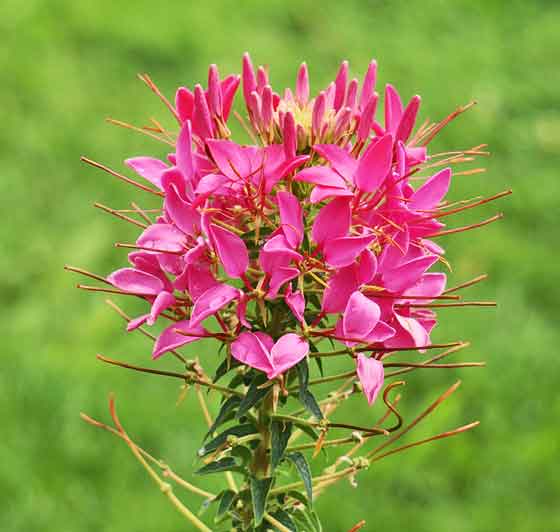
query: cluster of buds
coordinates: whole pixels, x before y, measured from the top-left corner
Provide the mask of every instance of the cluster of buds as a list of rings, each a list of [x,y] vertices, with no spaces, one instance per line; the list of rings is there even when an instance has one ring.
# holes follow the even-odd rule
[[[383,436],[399,430],[402,419],[386,393],[400,381],[388,384],[382,397],[389,411],[399,418],[398,426],[369,428],[328,420],[340,402],[361,391],[371,406],[383,388],[389,367],[399,367],[398,374],[421,367],[451,367],[477,364],[433,364],[466,343],[433,344],[430,339],[438,307],[488,305],[492,302],[461,302],[457,290],[481,280],[483,276],[453,288],[446,288],[446,274],[439,271],[449,266],[437,238],[483,225],[498,219],[500,215],[466,227],[444,229],[443,218],[483,204],[509,193],[455,203],[445,201],[454,165],[486,154],[482,145],[468,150],[429,155],[428,143],[450,121],[470,106],[460,108],[440,123],[416,125],[421,99],[415,95],[405,106],[394,86],[385,86],[382,120],[378,121],[377,64],[372,60],[361,82],[349,78],[348,62],[343,62],[334,81],[312,99],[307,66],[302,64],[297,74],[295,90],[285,89],[282,96],[272,89],[266,68],[254,68],[248,55],[243,56],[242,77],[234,75],[221,79],[216,65],[209,67],[208,87],[179,88],[172,105],[146,75],[141,78],[158,94],[180,125],[177,135],[158,124],[138,129],[172,147],[165,160],[146,156],[129,158],[124,163],[148,184],[118,173],[88,159],[84,160],[152,194],[160,203],[154,208],[115,209],[97,206],[143,229],[135,243],[116,243],[130,249],[128,266],[103,277],[70,267],[112,286],[82,288],[139,297],[147,302],[147,313],[128,319],[128,331],[139,329],[154,339],[152,358],[171,353],[186,364],[186,373],[175,374],[188,385],[205,386],[222,394],[224,401],[199,453],[206,463],[198,473],[229,472],[230,488],[209,499],[220,502],[220,520],[227,518],[235,530],[261,530],[263,519],[270,530],[315,530],[311,493],[364,468],[364,458],[352,460],[344,475],[335,468],[313,480],[303,450],[352,443],[359,449],[370,436]],[[228,124],[236,91],[241,83],[248,117],[235,113],[251,140],[251,145],[233,141]],[[299,472],[309,500],[302,503],[289,487],[276,486],[276,468],[292,463]],[[178,350],[188,344],[212,341],[222,346],[220,358],[208,355],[188,361]],[[398,352],[423,352],[440,348],[450,349],[423,363],[393,362]],[[349,367],[343,374],[326,375],[323,360],[333,356],[347,358]],[[320,401],[310,390],[312,384],[345,383]],[[325,436],[333,428],[350,430],[350,437],[329,441]],[[311,444],[293,445],[295,428],[316,440]],[[310,381],[309,360],[314,359],[322,377]],[[285,413],[293,398],[301,403],[302,411]],[[144,327],[166,323],[155,337]],[[118,365],[158,374],[155,370],[110,361]],[[231,472],[242,475],[244,484],[237,488]],[[203,368],[209,365],[217,367],[212,379]],[[302,511],[307,517],[307,528],[297,522]],[[227,387],[216,383],[232,373]],[[232,425],[216,436],[221,424]],[[197,527],[207,527],[195,516]],[[122,438],[138,450],[128,436]]]

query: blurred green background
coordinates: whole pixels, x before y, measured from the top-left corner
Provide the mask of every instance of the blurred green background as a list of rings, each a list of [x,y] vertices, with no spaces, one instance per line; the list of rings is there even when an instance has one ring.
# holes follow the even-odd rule
[[[135,75],[147,71],[169,96],[178,85],[205,81],[207,64],[217,62],[223,74],[239,70],[241,54],[249,49],[255,63],[270,64],[275,88],[292,85],[299,62],[308,60],[314,90],[327,85],[342,58],[350,59],[353,73],[360,78],[371,56],[379,59],[379,84],[392,81],[407,99],[416,92],[423,96],[422,118],[440,119],[457,106],[477,97],[479,105],[445,130],[433,149],[444,150],[489,143],[492,154],[485,174],[456,177],[451,198],[471,197],[513,187],[513,197],[451,221],[451,225],[474,222],[501,209],[507,216],[501,223],[444,240],[453,266],[452,285],[486,271],[491,279],[467,293],[472,299],[496,298],[499,309],[443,310],[435,340],[470,339],[473,345],[463,359],[486,359],[487,369],[412,374],[402,402],[405,415],[412,416],[460,376],[462,389],[432,417],[407,437],[408,442],[479,418],[483,424],[474,432],[386,459],[361,476],[357,490],[345,483],[317,502],[328,532],[345,532],[361,518],[368,520],[366,530],[403,531],[515,532],[560,530],[559,400],[558,388],[559,216],[558,155],[560,148],[560,32],[560,3],[553,1],[439,1],[207,2],[3,1],[0,11],[1,122],[0,133],[0,202],[6,219],[0,227],[2,250],[0,265],[1,320],[4,340],[0,385],[2,433],[0,441],[0,531],[171,531],[188,529],[119,441],[80,422],[79,411],[107,420],[106,397],[115,391],[123,421],[138,441],[190,478],[203,429],[191,395],[177,408],[178,383],[106,367],[95,360],[96,352],[149,365],[149,345],[141,335],[124,335],[122,322],[98,297],[73,290],[77,277],[62,270],[67,262],[104,274],[124,263],[125,253],[112,247],[114,240],[131,241],[136,230],[92,208],[94,200],[124,209],[133,198],[147,206],[149,201],[135,190],[78,162],[83,153],[121,170],[124,157],[141,154],[165,155],[159,144],[104,123],[106,115],[145,124],[150,116],[165,117],[165,111]],[[365,421],[375,415],[357,398],[345,412]],[[184,499],[194,509],[201,503],[188,493]],[[216,358],[209,352],[201,354],[212,366]],[[140,309],[123,300],[131,314]]]

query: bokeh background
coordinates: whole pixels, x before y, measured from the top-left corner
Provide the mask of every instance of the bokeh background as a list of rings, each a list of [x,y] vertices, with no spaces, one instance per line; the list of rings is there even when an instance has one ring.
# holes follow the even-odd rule
[[[256,64],[270,64],[274,86],[292,85],[299,62],[309,61],[314,89],[327,85],[342,58],[350,59],[353,73],[361,77],[371,56],[379,59],[379,83],[393,82],[407,99],[414,93],[423,95],[422,117],[439,118],[475,97],[480,104],[448,128],[433,148],[443,150],[489,143],[493,156],[484,162],[488,173],[455,179],[451,198],[490,194],[512,186],[515,194],[505,201],[469,213],[452,224],[470,223],[503,209],[506,219],[483,229],[447,238],[453,284],[487,271],[491,280],[469,291],[472,299],[496,298],[499,309],[443,310],[435,340],[470,339],[473,345],[463,357],[488,361],[486,370],[413,373],[401,406],[406,415],[412,416],[457,378],[464,379],[460,391],[432,418],[418,427],[407,442],[480,418],[482,425],[474,432],[384,460],[361,476],[357,490],[345,483],[317,502],[328,532],[344,532],[363,517],[371,530],[428,532],[560,531],[559,399],[558,388],[559,217],[560,83],[560,5],[553,1],[302,1],[151,2],[3,0],[1,9],[0,84],[0,204],[2,208],[0,276],[2,339],[0,379],[0,531],[171,531],[188,529],[119,441],[80,422],[80,410],[105,420],[107,393],[115,391],[125,424],[138,441],[190,478],[203,429],[191,395],[177,408],[178,384],[105,366],[95,360],[96,353],[149,364],[149,345],[141,335],[124,335],[122,321],[96,296],[75,291],[76,276],[62,271],[67,262],[104,274],[124,263],[125,253],[111,247],[114,240],[131,241],[136,230],[92,208],[94,200],[122,208],[134,199],[148,204],[134,189],[78,162],[83,153],[121,170],[124,157],[141,154],[165,155],[161,147],[139,135],[105,124],[107,115],[141,124],[166,112],[135,75],[147,71],[169,96],[178,85],[205,81],[207,63],[218,62],[222,73],[239,71],[241,54],[249,49]],[[375,415],[356,399],[347,413],[365,421]],[[201,503],[188,493],[184,499],[194,509]],[[216,357],[209,350],[200,354],[213,366]],[[123,300],[132,314],[140,309]]]

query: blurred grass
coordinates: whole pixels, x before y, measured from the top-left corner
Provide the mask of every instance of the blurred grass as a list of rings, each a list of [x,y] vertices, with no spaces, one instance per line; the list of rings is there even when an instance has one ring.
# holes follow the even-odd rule
[[[447,149],[489,143],[493,154],[486,174],[456,178],[452,195],[458,199],[514,187],[515,195],[499,206],[507,215],[502,223],[446,240],[455,283],[487,270],[492,280],[470,291],[473,298],[497,298],[499,310],[444,311],[436,340],[471,339],[470,357],[487,359],[487,370],[462,370],[463,387],[436,416],[417,429],[417,438],[480,418],[482,426],[470,434],[387,459],[363,475],[356,490],[346,484],[317,502],[328,531],[342,532],[364,517],[370,530],[400,531],[515,532],[560,530],[558,452],[560,401],[557,391],[558,299],[558,153],[560,149],[560,71],[558,67],[560,8],[558,2],[446,1],[247,2],[94,2],[4,0],[0,22],[3,43],[0,48],[2,123],[0,130],[0,205],[7,219],[0,228],[3,249],[0,264],[1,315],[5,338],[0,376],[2,435],[0,470],[0,531],[172,531],[185,526],[118,441],[83,425],[77,414],[81,410],[105,419],[107,392],[116,391],[122,419],[139,441],[189,476],[194,466],[193,457],[203,431],[191,397],[176,409],[177,384],[108,368],[95,361],[95,352],[147,363],[149,347],[140,336],[122,334],[122,325],[100,298],[72,290],[73,277],[61,269],[66,261],[104,274],[123,263],[125,256],[110,243],[132,239],[134,230],[90,208],[94,200],[121,207],[141,195],[101,173],[79,164],[81,153],[118,167],[126,156],[147,153],[163,157],[161,148],[134,134],[109,127],[102,119],[109,115],[139,123],[165,112],[134,75],[146,70],[169,95],[179,85],[204,80],[207,63],[218,62],[222,73],[239,70],[241,53],[250,50],[256,63],[270,63],[275,87],[291,84],[299,61],[308,60],[315,89],[332,78],[339,60],[346,58],[360,77],[371,56],[379,59],[381,83],[392,81],[406,97],[416,92],[424,96],[423,117],[439,118],[475,97],[481,104],[447,129],[434,148]],[[408,386],[402,408],[411,417],[456,378],[448,372],[418,373]],[[363,418],[373,415],[357,400],[345,412]],[[494,212],[490,206],[455,222],[471,221]],[[200,502],[186,495],[192,508]]]

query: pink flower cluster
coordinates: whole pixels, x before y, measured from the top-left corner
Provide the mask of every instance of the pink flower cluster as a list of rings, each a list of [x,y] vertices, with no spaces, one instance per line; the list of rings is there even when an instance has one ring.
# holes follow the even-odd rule
[[[130,266],[114,272],[106,279],[119,290],[146,299],[150,311],[129,323],[129,330],[161,320],[169,322],[154,344],[153,357],[209,336],[228,344],[228,356],[265,373],[269,379],[279,378],[316,349],[315,344],[329,337],[354,354],[357,374],[371,405],[383,383],[382,355],[400,348],[421,348],[429,344],[436,317],[428,304],[444,292],[446,275],[429,271],[444,251],[429,238],[443,227],[436,216],[450,183],[451,171],[448,167],[430,176],[423,167],[428,155],[414,131],[421,98],[414,96],[405,107],[393,86],[385,87],[382,118],[378,118],[380,99],[376,90],[376,62],[370,64],[362,82],[349,78],[348,64],[344,61],[334,81],[312,99],[306,64],[298,70],[295,91],[274,92],[264,67],[254,70],[248,55],[244,55],[242,76],[231,75],[221,80],[215,65],[209,69],[207,90],[198,85],[192,90],[182,87],[177,91],[174,110],[181,127],[173,151],[165,161],[145,156],[128,159],[125,164],[159,190],[164,202],[157,219],[141,233],[129,258]],[[228,123],[235,94],[241,81],[248,117],[244,124],[251,137],[251,145],[232,141]],[[421,186],[413,186],[422,170]]]

